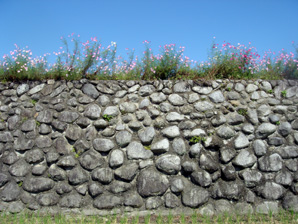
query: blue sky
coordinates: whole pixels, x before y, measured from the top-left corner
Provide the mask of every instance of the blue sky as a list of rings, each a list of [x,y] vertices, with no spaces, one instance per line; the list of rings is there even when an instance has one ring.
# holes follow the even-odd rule
[[[0,25],[1,29],[0,42],[0,57],[15,49],[15,43],[22,48],[27,46],[32,50],[34,57],[49,53],[57,52],[62,44],[60,36],[67,37],[70,33],[80,34],[80,40],[84,42],[92,37],[97,37],[106,46],[113,41],[117,43],[117,54],[125,57],[125,48],[135,48],[136,55],[141,55],[145,48],[142,43],[145,39],[151,42],[152,51],[157,54],[160,45],[175,43],[176,45],[185,47],[185,55],[191,59],[203,61],[207,59],[214,35],[217,43],[222,44],[224,40],[235,45],[239,43],[247,45],[250,41],[262,56],[264,50],[280,51],[283,47],[287,52],[294,51],[292,40],[298,45],[298,0],[212,0],[208,1],[198,0],[152,0],[148,1],[140,0],[131,1],[127,0],[102,1],[96,0],[0,0]]]

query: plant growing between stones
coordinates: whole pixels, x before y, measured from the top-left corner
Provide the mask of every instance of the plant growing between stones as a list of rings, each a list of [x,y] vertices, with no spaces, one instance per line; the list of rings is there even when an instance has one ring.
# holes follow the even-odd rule
[[[23,181],[20,181],[18,184],[19,187],[22,187],[23,183]]]
[[[242,108],[240,110],[239,108],[237,112],[239,112],[237,113],[243,116],[246,116],[247,114],[247,110]]]
[[[267,93],[272,94],[273,92],[273,90],[271,89],[267,91]]]
[[[281,90],[281,95],[282,97],[286,97],[287,92],[288,91],[284,90],[282,92]]]
[[[105,114],[103,115],[103,119],[109,122],[113,117],[113,116]]]
[[[280,125],[280,121],[278,121],[277,120],[276,125]]]
[[[143,147],[147,150],[151,150],[151,146],[145,146]]]
[[[206,138],[201,136],[194,136],[190,138],[189,142],[195,144],[195,143],[204,142],[206,141]]]
[[[31,102],[34,106],[36,105],[37,101],[38,100],[32,99]]]
[[[41,124],[39,121],[36,121],[36,125],[39,127]]]

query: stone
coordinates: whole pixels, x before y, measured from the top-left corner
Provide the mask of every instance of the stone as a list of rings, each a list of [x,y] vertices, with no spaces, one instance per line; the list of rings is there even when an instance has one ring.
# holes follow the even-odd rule
[[[279,146],[285,143],[285,140],[283,138],[279,137],[270,137],[272,136],[268,137],[268,144],[270,145]]]
[[[4,157],[2,157],[2,162],[8,165],[12,165],[14,163],[19,159],[16,153],[14,152],[10,152],[9,154]],[[1,172],[0,174],[1,176]]]
[[[44,110],[38,113],[38,115],[36,119],[37,121],[41,123],[50,124],[53,120],[53,111],[51,110],[45,109],[47,110]]]
[[[182,93],[189,92],[191,89],[191,85],[187,82],[181,82],[181,81],[177,83],[173,86],[173,91],[177,93]]]
[[[108,152],[114,148],[115,146],[115,144],[109,139],[97,138],[93,140],[93,146],[96,151],[103,152]]]
[[[296,146],[287,146],[283,147],[280,147],[276,149],[276,151],[283,159],[287,159],[294,158],[298,157],[298,147]]]
[[[143,205],[143,201],[142,197],[135,192],[131,192],[133,193],[126,194],[124,198],[124,204],[125,206],[129,206],[135,208],[139,208]]]
[[[212,87],[206,87],[196,86],[192,88],[192,90],[198,93],[203,95],[207,95],[211,93],[213,89]]]
[[[96,183],[93,183],[89,185],[88,189],[89,193],[93,198],[96,197],[104,192],[104,189],[100,185]]]
[[[36,198],[37,201],[39,205],[44,206],[53,206],[57,204],[58,204],[59,200],[59,196],[55,193],[51,193],[51,192],[49,193],[39,194]]]
[[[19,160],[15,163],[9,167],[9,173],[13,176],[19,177],[23,177],[27,175],[30,171],[30,165],[27,163],[26,163],[24,159],[21,159]]]
[[[153,157],[153,154],[151,150],[146,150],[141,143],[134,141],[133,141],[127,146],[126,151],[127,149],[127,158],[131,160],[132,159],[148,159]]]
[[[52,140],[47,136],[40,136],[36,138],[36,142],[35,142],[37,147],[40,148],[47,148],[51,146],[52,144]]]
[[[196,171],[192,172],[191,177],[192,182],[195,182],[193,183],[200,185],[198,186],[206,187],[210,186],[212,182],[212,179],[210,174],[204,170],[198,170],[200,171]]]
[[[155,209],[161,206],[163,203],[162,199],[159,197],[150,197],[146,200],[145,205],[146,209],[151,210],[151,209]]]
[[[248,109],[247,111],[247,115],[246,117],[248,121],[254,125],[257,125],[259,122],[258,117],[257,110],[253,109]]]
[[[86,108],[84,113],[84,117],[85,116],[93,120],[98,119],[100,116],[101,112],[101,108],[96,104],[89,104]]]
[[[259,87],[253,84],[248,84],[246,87],[246,92],[249,93],[255,92],[258,88]]]
[[[163,155],[156,159],[156,167],[160,170],[167,174],[174,175],[172,174],[177,174],[181,169],[181,164],[180,157],[176,155],[168,154],[164,155]]]
[[[110,155],[109,162],[110,167],[113,168],[118,167],[122,165],[124,161],[124,155],[123,151],[119,150],[120,149],[116,149],[112,151]]]
[[[210,153],[206,152],[204,153],[202,153],[199,160],[200,167],[205,170],[211,173],[212,173],[218,170],[219,168],[218,164],[215,160]]]
[[[87,95],[92,98],[96,99],[99,95],[99,93],[95,87],[94,85],[87,83],[88,84],[84,84],[84,86],[82,88],[83,93]]]
[[[54,181],[48,178],[40,177],[33,177],[31,178],[26,178],[23,183],[23,189],[31,193],[41,193],[39,192],[47,191],[53,188],[54,186]]]
[[[276,172],[282,169],[282,159],[280,155],[276,153],[274,153],[270,155],[266,155],[262,157],[258,160],[259,169],[262,171],[271,172]]]
[[[138,93],[139,95],[145,97],[143,96],[148,96],[152,94],[155,90],[155,87],[152,85],[144,85],[146,86],[141,86],[139,89]]]
[[[137,190],[139,194],[143,197],[153,196],[162,195],[165,193],[169,186],[169,182],[166,176],[158,172],[153,169],[146,169],[141,171],[137,179]]]
[[[102,95],[98,97],[97,102],[98,102],[100,106],[104,107],[108,105],[110,102],[110,101],[109,97],[105,95]]]
[[[214,103],[221,103],[225,101],[225,98],[220,90],[216,90],[218,91],[213,92],[210,94],[209,95],[210,100]]]
[[[116,142],[120,147],[124,147],[128,145],[131,141],[132,137],[132,134],[129,132],[125,130],[123,131],[119,131],[115,136]]]
[[[244,202],[239,202],[234,206],[235,208],[236,214],[246,215],[249,214],[253,214],[254,210],[252,206],[252,205],[249,204]]]
[[[256,138],[260,138],[263,139],[267,137],[271,134],[275,132],[277,128],[276,127],[276,126],[270,123],[265,123],[267,122],[263,123],[259,126],[258,127],[256,131]]]
[[[235,137],[235,132],[231,127],[224,125],[222,125],[217,131],[217,135],[222,138],[227,139],[229,139],[233,137],[234,135]]]
[[[168,99],[171,104],[175,106],[181,106],[185,104],[185,99],[180,96],[181,95],[176,94],[172,94],[170,95],[169,95]]]
[[[82,203],[82,198],[79,194],[75,193],[67,195],[66,195],[62,197],[59,203],[59,204],[61,207],[74,208],[80,208]]]
[[[230,163],[229,165],[222,167],[221,171],[223,179],[226,180],[235,180],[236,178],[236,171],[234,167],[234,165],[233,167]]]
[[[75,164],[77,163],[76,160],[73,155],[67,155],[59,159],[59,161],[57,163],[58,166],[65,168],[72,168],[77,165]]]
[[[8,142],[12,142],[14,140],[12,135],[11,132],[3,131],[5,132],[0,133],[0,142],[6,143]]]
[[[175,138],[173,141],[172,146],[175,153],[181,156],[185,154],[186,152],[186,146],[184,140],[181,138]]]
[[[27,151],[25,155],[25,158],[28,163],[38,163],[44,160],[44,153],[39,149],[32,149],[34,150]]]
[[[292,130],[291,124],[288,122],[281,122],[279,126],[278,125],[278,130],[279,134],[280,134],[285,137],[286,136],[290,134]]]
[[[55,148],[58,154],[59,153],[61,155],[65,155],[69,153],[72,149],[71,145],[68,142],[64,137],[60,137],[56,139],[55,144]]]
[[[115,117],[119,114],[119,110],[117,106],[109,106],[103,111],[103,115],[105,115]]]
[[[50,176],[50,178],[54,180],[55,181],[62,181],[66,179],[66,172],[62,169],[58,167],[57,166],[56,164],[52,164],[48,170],[48,172]]]
[[[233,159],[236,155],[236,150],[234,148],[228,147],[221,147],[220,150],[220,158],[222,162],[227,163]]]
[[[18,96],[20,96],[27,92],[28,92],[29,89],[29,85],[27,84],[21,84],[17,87],[16,92]]]
[[[289,172],[285,170],[283,170],[279,172],[275,177],[275,182],[284,186],[290,186],[292,184],[293,180],[292,174]]]
[[[87,172],[84,170],[78,167],[77,167],[73,169],[68,173],[68,179],[69,183],[73,185],[77,185],[82,184],[88,181],[89,180],[89,176]]]
[[[237,149],[241,149],[246,147],[249,146],[249,141],[246,136],[245,134],[244,136],[244,134],[240,132],[240,134],[236,137],[235,142],[235,148]]]
[[[214,206],[216,213],[217,214],[232,213],[234,209],[230,201],[224,200],[225,199],[222,199],[215,201]]]
[[[251,188],[249,187],[254,187],[258,185],[262,179],[263,176],[262,173],[257,170],[246,169],[241,173],[241,177],[244,179],[245,185],[245,186]]]
[[[123,201],[123,199],[121,197],[113,195],[107,194],[103,194],[95,198],[95,200],[93,202],[93,206],[99,209],[112,209],[117,206],[122,205]]]
[[[242,191],[243,185],[236,181],[230,181],[228,182],[220,180],[215,183],[212,188],[212,197],[214,197],[216,199],[220,198],[232,200],[232,199],[237,200],[240,198]]]
[[[112,182],[114,175],[113,170],[109,168],[98,168],[94,170],[93,170],[91,175],[93,180],[96,180],[103,184],[108,184]]]
[[[21,192],[20,187],[14,182],[12,181],[7,184],[6,184],[0,194],[0,197],[2,201],[9,202],[18,200]]]
[[[7,208],[7,211],[13,214],[22,212],[25,208],[24,204],[23,204],[19,202],[12,202],[12,204],[11,202]]]
[[[0,187],[4,186],[9,180],[9,179],[8,175],[4,173],[0,173]]]
[[[249,167],[253,166],[257,161],[257,157],[254,154],[250,149],[241,149],[239,153],[235,158],[233,161],[233,164],[238,166],[246,168]]]
[[[264,141],[259,139],[255,140],[253,143],[253,147],[254,151],[257,156],[261,156],[265,155],[267,151],[267,147]]]
[[[200,187],[189,187],[183,191],[182,194],[182,202],[185,206],[193,208],[197,208],[197,207],[202,205],[208,202],[210,196],[208,191]]]
[[[30,90],[27,94],[29,95],[33,95],[33,94],[37,93],[43,89],[45,85],[44,83],[41,84],[36,86],[31,89]]]
[[[258,205],[256,206],[255,210],[257,213],[266,214],[275,214],[279,212],[278,203],[277,201],[265,201],[263,202],[262,202]]]
[[[128,191],[132,187],[130,183],[123,182],[121,181],[116,180],[112,182],[109,186],[109,190],[110,192],[115,194],[122,193]]]
[[[58,116],[58,120],[62,122],[71,123],[75,122],[74,121],[78,119],[79,115],[77,112],[68,111],[65,111],[61,112]]]
[[[198,143],[195,144],[190,147],[189,153],[191,157],[199,158],[197,157],[199,157],[201,152],[203,148],[202,144]]]
[[[284,209],[295,212],[298,212],[298,196],[293,194],[294,193],[289,192],[288,191],[283,199],[282,204],[282,205]]]
[[[233,125],[238,125],[244,122],[245,121],[245,117],[241,115],[236,112],[232,113],[229,113],[227,116],[227,120],[228,124]]]
[[[131,163],[126,165],[125,165],[121,167],[116,170],[115,171],[115,176],[116,176],[125,181],[132,181],[136,175],[139,168],[138,164],[136,163]]]
[[[169,145],[170,147],[169,140],[165,138],[163,139],[158,141],[152,144],[150,148],[151,151],[156,154],[164,153],[168,151],[169,151]]]
[[[161,130],[161,133],[165,136],[169,138],[174,138],[179,136],[180,134],[179,128],[176,126],[170,126],[168,127],[167,127]]]
[[[169,122],[173,122],[180,121],[184,120],[184,116],[176,112],[171,112],[166,115],[166,120]]]
[[[270,113],[271,115],[271,107],[267,105],[263,104],[264,105],[259,106],[257,110],[258,117],[265,117],[269,115]]]
[[[139,137],[142,143],[147,145],[151,144],[151,143],[153,140],[155,136],[155,129],[152,127],[148,127],[144,129],[139,131],[138,134]]]
[[[150,96],[150,98],[151,102],[157,104],[161,103],[166,100],[166,96],[161,92],[159,93],[152,93]]]
[[[200,112],[204,112],[209,110],[213,110],[214,109],[214,105],[210,102],[206,101],[202,101],[195,103],[194,106],[196,110]]]
[[[8,125],[8,129],[10,130],[14,130],[17,126],[18,122],[20,121],[20,117],[18,115],[14,115],[14,116],[9,117],[7,121]]]

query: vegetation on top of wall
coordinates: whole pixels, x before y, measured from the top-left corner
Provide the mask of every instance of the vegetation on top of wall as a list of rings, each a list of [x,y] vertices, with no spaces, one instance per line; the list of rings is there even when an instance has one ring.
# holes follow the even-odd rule
[[[142,57],[134,56],[134,51],[128,52],[128,59],[124,59],[120,56],[116,56],[117,48],[117,44],[113,42],[105,48],[95,37],[82,43],[73,34],[69,36],[74,44],[71,51],[66,38],[61,38],[64,45],[59,52],[53,52],[57,56],[55,64],[49,64],[46,57],[51,54],[46,54],[42,57],[33,58],[31,50],[26,48],[22,49],[16,45],[16,49],[8,55],[4,55],[0,63],[0,80],[5,81],[57,79],[74,80],[83,78],[96,79],[128,80],[133,79],[137,80],[142,79],[146,80],[161,79],[257,79],[281,79],[285,78],[290,79],[298,78],[298,47],[295,45],[296,56],[292,53],[281,52],[277,53],[269,51],[265,52],[264,56],[259,55],[255,47],[243,45],[239,44],[235,46],[225,42],[221,45],[213,43],[210,52],[209,60],[205,62],[199,62],[192,60],[184,55],[184,47],[177,48],[175,44],[161,46],[159,54],[154,54],[150,47],[150,42],[144,40],[145,50]]]

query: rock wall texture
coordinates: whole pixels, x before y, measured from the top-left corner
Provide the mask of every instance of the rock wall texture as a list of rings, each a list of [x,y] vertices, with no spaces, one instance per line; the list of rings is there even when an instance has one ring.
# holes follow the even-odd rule
[[[0,83],[0,210],[15,213],[28,209],[33,210],[51,209],[55,211],[71,210],[84,213],[117,209],[121,211],[137,211],[182,208],[198,208],[207,214],[234,209],[245,212],[253,210],[259,212],[276,211],[280,208],[298,210],[298,82],[290,80],[276,81],[233,81],[229,80],[203,81],[101,81],[82,80],[70,82],[49,80],[44,82]]]

